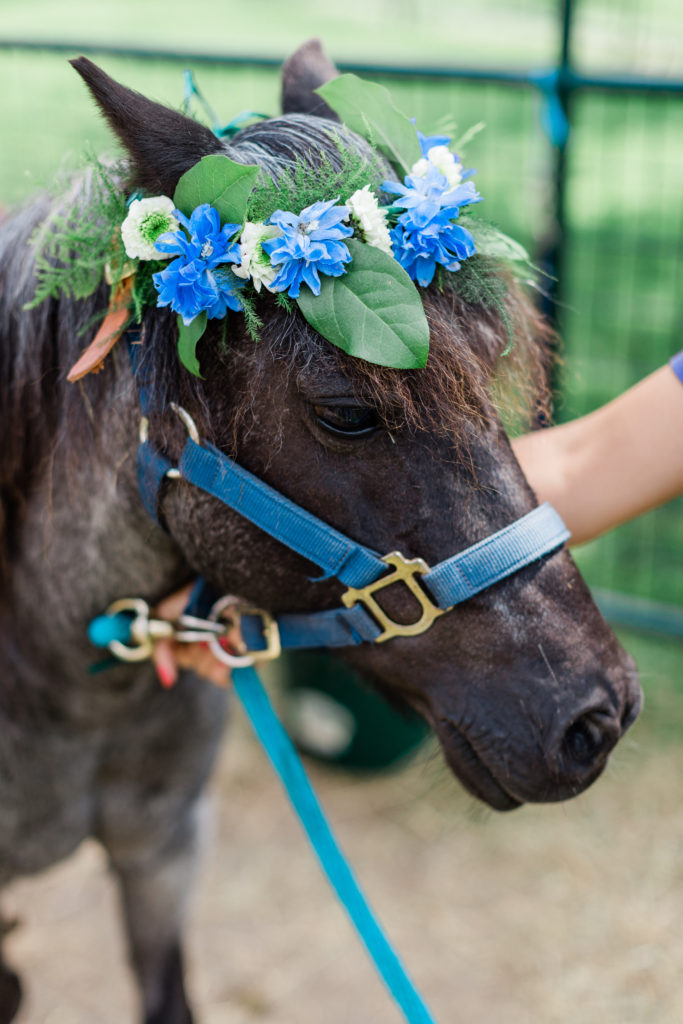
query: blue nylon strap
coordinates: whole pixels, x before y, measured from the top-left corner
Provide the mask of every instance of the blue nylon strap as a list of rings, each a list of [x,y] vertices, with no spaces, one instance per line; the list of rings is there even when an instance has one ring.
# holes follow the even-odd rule
[[[282,649],[286,650],[349,646],[374,641],[382,631],[362,605],[357,604],[350,608],[342,607],[314,613],[283,614],[276,616]],[[222,596],[200,577],[195,584],[186,609],[187,614],[205,618],[209,616],[212,606]],[[265,650],[267,645],[263,635],[263,620],[259,615],[242,614],[240,623],[242,638],[249,651]]]
[[[501,530],[439,564],[428,573],[420,577],[440,608],[446,610],[468,599],[560,547],[569,538],[569,532],[558,513],[547,502],[543,504]],[[381,630],[361,603],[349,608],[340,608],[329,611],[277,616],[282,649],[302,649],[322,647],[340,647],[375,641]],[[249,651],[265,649],[261,619],[246,615],[242,619],[242,635]]]
[[[282,649],[287,650],[350,646],[373,641],[381,634],[381,629],[362,605],[357,604],[350,608],[339,608],[315,613],[285,614],[276,617]],[[262,619],[246,614],[241,617],[242,638],[249,651],[265,650],[266,646],[262,630]]]
[[[322,568],[327,576],[333,576],[349,586],[362,587],[374,581],[386,572],[386,566],[374,552],[340,533],[277,492],[210,445],[198,445],[188,437],[178,468],[185,479],[216,497],[277,539]],[[547,502],[543,504],[501,530],[441,563],[424,576],[423,580],[441,608],[445,609],[463,601],[558,547],[569,538],[569,533],[558,513]],[[330,636],[342,636],[338,629],[363,633],[368,631],[345,615],[328,618]],[[311,646],[306,642],[294,640],[297,626],[292,626],[293,646]],[[325,645],[339,646],[341,641],[324,640]],[[305,628],[302,616],[300,629]]]
[[[233,669],[232,679],[235,690],[265,751],[281,781],[329,881],[347,912],[386,986],[400,1008],[408,1024],[435,1024],[434,1019],[403,967],[366,900],[333,834],[291,741],[276,716],[266,693],[252,668]]]
[[[137,459],[139,491],[146,510],[152,518],[157,519],[160,487],[168,471],[172,466],[169,460],[155,449],[148,440],[139,445]]]
[[[569,538],[570,534],[560,516],[550,504],[545,502],[524,516],[467,549],[440,563],[422,578],[439,606],[444,609],[464,601],[559,547]]]
[[[386,570],[386,566],[374,552],[340,533],[276,491],[208,443],[199,445],[188,437],[178,467],[183,478],[220,500],[272,536],[321,568],[326,576],[333,576],[349,586],[361,587],[375,580]]]

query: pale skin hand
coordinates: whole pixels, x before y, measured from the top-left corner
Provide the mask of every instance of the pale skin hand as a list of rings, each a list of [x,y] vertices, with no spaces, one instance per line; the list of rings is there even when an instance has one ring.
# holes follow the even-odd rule
[[[179,668],[188,668],[218,686],[227,687],[230,683],[230,669],[214,657],[209,648],[201,643],[179,643],[166,639],[156,641],[152,658],[160,683],[166,688],[172,687],[177,680]],[[158,604],[154,610],[155,617],[173,621],[177,620],[187,606],[193,585],[189,585],[167,597]]]
[[[540,501],[548,500],[561,514],[572,534],[571,545],[581,544],[683,493],[683,385],[667,364],[609,403],[588,415],[566,424],[528,434],[513,441],[513,448],[523,470]]]

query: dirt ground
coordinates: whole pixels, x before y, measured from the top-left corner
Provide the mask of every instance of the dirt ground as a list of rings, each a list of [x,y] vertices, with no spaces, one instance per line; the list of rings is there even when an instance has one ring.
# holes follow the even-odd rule
[[[637,725],[605,775],[584,797],[564,805],[525,808],[504,816],[480,810],[446,775],[434,750],[427,750],[400,773],[365,780],[313,767],[312,775],[324,805],[364,887],[440,1024],[599,1024],[673,1024],[683,1021],[683,816],[680,805],[683,747],[656,749]],[[389,999],[323,879],[275,779],[240,716],[235,716],[213,787],[217,823],[204,860],[188,937],[189,981],[201,1024],[397,1024],[403,1019]],[[100,850],[93,844],[40,878],[14,884],[5,904],[22,922],[7,939],[8,955],[24,976],[28,996],[17,1024],[125,1024],[136,1020],[136,1000],[125,962],[113,886]]]

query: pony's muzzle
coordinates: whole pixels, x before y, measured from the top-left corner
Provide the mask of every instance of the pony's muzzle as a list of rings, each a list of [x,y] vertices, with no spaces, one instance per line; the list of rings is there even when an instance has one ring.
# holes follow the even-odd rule
[[[445,718],[439,720],[439,732],[448,760],[455,773],[473,794],[499,810],[507,810],[526,802],[556,802],[576,796],[596,780],[604,768],[612,750],[639,713],[642,698],[634,664],[626,657],[617,678],[596,677],[583,700],[565,703],[561,712],[553,700],[550,713],[553,725],[541,734],[526,722],[518,721],[516,730],[509,715],[504,716],[507,727],[517,735],[515,745],[506,747],[502,757],[497,740],[500,732],[474,727],[471,721],[466,726]]]

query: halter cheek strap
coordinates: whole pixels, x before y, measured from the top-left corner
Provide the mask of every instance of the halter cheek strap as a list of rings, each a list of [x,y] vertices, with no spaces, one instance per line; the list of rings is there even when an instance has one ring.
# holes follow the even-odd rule
[[[205,491],[323,570],[321,579],[336,578],[347,585],[342,607],[321,612],[280,615],[276,619],[280,647],[287,649],[347,646],[421,634],[443,613],[556,549],[570,537],[560,515],[546,502],[501,530],[430,568],[420,559],[407,559],[398,551],[382,557],[378,553],[350,539],[279,493],[207,442],[200,443],[196,428],[185,410],[176,409],[189,431],[177,468],[145,438],[139,448],[139,476],[141,493],[149,513],[156,517],[161,484],[166,478],[182,479]],[[379,591],[401,581],[409,590],[420,613],[416,621],[407,625],[391,620],[375,598]],[[266,634],[262,613],[246,614],[241,619],[243,639],[251,652],[274,652]]]

